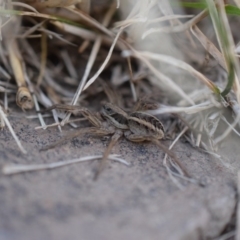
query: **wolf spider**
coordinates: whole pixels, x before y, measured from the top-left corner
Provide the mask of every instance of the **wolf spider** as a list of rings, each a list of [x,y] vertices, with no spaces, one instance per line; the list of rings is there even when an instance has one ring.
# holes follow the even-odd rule
[[[77,106],[57,104],[45,110],[46,111],[54,109],[65,110],[71,113],[81,113],[93,126],[91,127],[83,128],[73,133],[66,136],[60,140],[54,143],[49,145],[41,150],[47,150],[53,148],[58,145],[68,140],[76,137],[82,134],[94,135],[99,136],[106,136],[111,135],[111,139],[103,155],[102,159],[96,172],[94,178],[96,180],[104,168],[106,164],[108,155],[109,155],[112,148],[118,142],[121,137],[124,137],[128,140],[132,142],[141,142],[145,141],[152,142],[158,146],[166,153],[170,156],[181,169],[184,174],[189,177],[188,173],[179,161],[175,154],[169,150],[169,149],[159,142],[160,139],[164,138],[164,129],[162,124],[159,119],[143,111],[144,110],[150,107],[145,104],[138,104],[134,111],[128,113],[116,105],[109,103],[104,104],[100,113],[94,113],[85,108],[81,108]]]

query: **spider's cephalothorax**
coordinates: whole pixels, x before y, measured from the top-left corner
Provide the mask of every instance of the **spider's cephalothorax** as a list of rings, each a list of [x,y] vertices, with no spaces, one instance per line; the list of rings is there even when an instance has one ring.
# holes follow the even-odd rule
[[[120,108],[112,104],[108,103],[104,105],[103,104],[102,115],[104,118],[109,120],[111,124],[112,124],[116,127],[125,130],[130,130],[132,136],[133,135],[137,135],[142,136],[142,140],[145,136],[146,138],[150,137],[154,139],[162,139],[164,136],[164,129],[162,124],[159,119],[147,113],[139,111],[133,112],[128,114]]]
[[[120,129],[128,129],[127,120],[127,113],[120,108],[110,103],[107,103],[103,105],[101,113],[102,117],[107,120],[116,127]]]

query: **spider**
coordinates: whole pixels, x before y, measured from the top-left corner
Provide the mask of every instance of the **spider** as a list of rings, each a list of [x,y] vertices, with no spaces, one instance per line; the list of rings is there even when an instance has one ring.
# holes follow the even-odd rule
[[[47,111],[54,109],[66,110],[71,113],[80,113],[94,126],[86,128],[83,128],[71,134],[66,136],[60,140],[54,143],[49,145],[41,150],[47,150],[56,146],[68,140],[78,136],[82,134],[94,135],[99,136],[104,136],[111,135],[111,139],[103,155],[103,157],[95,174],[94,179],[97,179],[104,168],[106,164],[108,155],[109,155],[112,148],[118,142],[121,137],[124,137],[128,140],[132,142],[141,142],[146,141],[155,143],[157,145],[166,153],[171,157],[172,157],[177,164],[182,170],[185,175],[189,177],[189,175],[185,169],[181,164],[173,152],[172,153],[169,149],[159,142],[160,139],[164,138],[164,129],[162,124],[159,119],[147,113],[142,111],[142,109],[145,109],[146,105],[141,108],[141,105],[138,105],[133,112],[128,113],[119,107],[111,103],[104,104],[100,113],[91,113],[88,109],[70,105],[62,105],[60,104],[54,105],[46,110]]]

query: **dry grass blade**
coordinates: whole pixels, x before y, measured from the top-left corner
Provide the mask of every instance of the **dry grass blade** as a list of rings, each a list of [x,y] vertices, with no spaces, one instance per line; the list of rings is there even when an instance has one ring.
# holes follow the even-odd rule
[[[41,63],[39,75],[37,81],[37,86],[39,87],[41,84],[43,79],[46,66],[47,60],[47,34],[44,32],[42,32],[41,43]],[[45,24],[44,24],[43,27],[47,25]]]
[[[127,60],[129,72],[130,77],[129,82],[130,80],[130,84],[132,95],[134,102],[138,101],[137,100],[137,95],[135,87],[133,81],[133,74],[131,62],[131,58],[129,57],[128,56]]]
[[[20,2],[12,2],[13,7],[14,6],[18,6],[23,7],[29,10],[31,10],[36,13],[38,13],[38,11],[33,7],[28,4]]]
[[[32,94],[33,101],[35,106],[36,111],[39,111],[40,109],[38,101],[36,96],[34,92],[34,88],[28,76],[26,71],[26,67],[24,63],[23,66],[24,72],[24,76],[29,87],[29,89]],[[46,125],[42,116],[42,114],[38,113],[38,117],[42,127],[45,129]]]
[[[171,170],[167,165],[166,167],[168,175],[171,180],[180,190],[184,190],[184,188],[180,182],[179,182],[177,178],[174,177],[174,174],[176,177],[176,173],[175,175],[173,171],[171,171]],[[177,177],[180,178],[181,176],[180,174],[180,177],[177,173]]]
[[[190,18],[194,17],[194,15],[177,15],[173,14],[175,15],[169,15],[158,18],[152,19],[147,22],[149,24],[159,22],[167,21],[175,19]]]
[[[90,44],[90,41],[88,40],[86,40],[79,46],[78,51],[81,55],[86,49],[87,49]]]
[[[124,28],[128,28],[126,27],[130,26],[135,23],[146,23],[147,19],[146,17],[138,17],[140,18],[133,19],[129,19],[115,23],[115,28],[122,28],[120,27]]]
[[[22,35],[18,36],[18,37],[22,38],[26,38],[27,37],[34,32],[40,28],[45,22],[45,20],[41,22],[37,24],[36,24],[32,27],[24,32]]]
[[[20,108],[24,109],[32,109],[33,107],[33,100],[30,92],[25,81],[22,65],[22,61],[16,40],[12,39],[12,41],[7,41],[6,43],[8,51],[11,64],[14,74],[18,87],[17,95],[16,98],[16,102]]]
[[[133,52],[132,56],[137,58],[147,65],[147,66],[158,79],[163,84],[166,86],[170,87],[168,88],[174,91],[180,96],[190,103],[192,105],[194,105],[194,103],[182,89],[173,81],[168,77],[156,69],[150,62],[147,58],[138,53],[138,51],[137,51],[132,48],[131,49],[135,51]],[[125,51],[124,54],[125,57],[129,57],[129,55],[131,55],[129,51]],[[157,81],[155,81],[156,86],[158,84],[160,83]]]
[[[52,24],[63,31],[64,31],[75,36],[78,36],[84,39],[86,39],[86,41],[95,41],[97,37],[99,34],[93,31],[79,27],[77,27],[67,23],[63,23],[58,21],[51,21],[51,25]],[[102,39],[102,43],[108,46],[111,46],[112,42],[112,37],[101,35]],[[119,45],[117,42],[117,47],[119,47]]]
[[[4,10],[4,11],[0,9],[0,13],[3,14],[7,14],[15,16],[15,15],[22,16],[29,16],[41,18],[46,19],[59,21],[59,18],[52,15],[44,14],[36,12],[19,11],[9,10]]]
[[[102,40],[100,36],[98,36],[94,43],[89,59],[82,78],[78,88],[72,101],[72,104],[75,105],[77,104],[79,98],[81,93],[84,88],[84,84],[85,85],[91,70],[95,60],[98,52],[101,45],[101,40]],[[68,120],[68,118],[65,119]]]
[[[76,47],[78,45],[71,43],[73,42],[71,42],[67,40],[59,34],[56,33],[52,31],[48,30],[44,28],[41,28],[38,30],[46,34],[51,38],[55,37],[55,38],[59,39],[63,42],[69,45]]]
[[[52,163],[40,164],[24,165],[20,165],[16,164],[16,165],[13,164],[9,165],[5,165],[2,169],[3,174],[8,175],[20,173],[33,171],[46,170],[53,169],[65,166],[72,164],[88,161],[97,160],[102,158],[102,155],[97,155],[95,156],[89,156],[76,159],[69,160],[56,162]],[[118,155],[110,155],[108,158],[108,159],[122,163],[128,166],[130,165],[128,162],[123,159],[119,158]]]
[[[190,128],[186,126],[178,135],[175,139],[171,144],[169,147],[169,149],[170,151],[173,147],[181,137],[181,136]],[[164,165],[166,165],[166,161],[167,155],[166,153],[163,161],[164,163]]]
[[[63,7],[67,7],[78,3],[82,1],[80,0],[50,0],[46,1],[36,1],[34,4],[35,7],[36,5],[36,8],[46,8]]]
[[[171,171],[171,170],[168,166],[166,161],[167,159],[167,153],[166,153],[163,160],[163,165],[165,166],[170,177],[173,178],[172,174],[173,175],[175,175],[175,176],[191,182],[193,183],[200,184],[202,183],[197,182],[195,179],[183,176],[184,175],[176,174],[175,172]],[[180,137],[184,135],[184,134],[189,128],[186,126],[178,135],[172,143],[169,148],[170,151],[177,142],[180,138]],[[174,180],[175,185],[176,184],[176,180]],[[176,185],[179,187],[179,184]]]
[[[226,70],[227,70],[226,62],[225,61],[222,54],[221,53],[215,46],[202,32],[197,26],[193,26],[191,29],[191,31],[196,38],[198,39],[205,49],[207,51],[211,54],[222,67]]]
[[[209,101],[208,101],[188,107],[177,107],[167,106],[161,105],[160,108],[153,110],[148,110],[149,113],[155,115],[169,113],[183,113],[192,114],[196,113],[209,109],[213,107],[217,107]],[[222,105],[218,106],[221,107],[221,106]]]
[[[102,32],[111,37],[115,36],[114,35],[113,33],[100,23],[88,15],[84,13],[79,10],[74,9],[67,7],[69,8],[65,8],[68,10],[73,13],[74,13],[79,16],[84,20],[89,23],[93,26],[100,30]]]
[[[102,42],[102,38],[101,35],[98,35],[94,43],[87,65],[85,69],[84,74],[76,92],[72,101],[72,105],[76,105],[80,96],[80,95],[84,89],[86,89],[87,88],[83,87],[87,85],[86,82],[91,70]],[[103,25],[104,27],[108,25],[115,11],[115,3],[109,10],[105,16],[103,20]],[[67,114],[67,115],[62,122],[63,124],[67,121],[68,121],[71,114]],[[96,79],[96,78],[91,82],[93,83]],[[94,78],[94,77],[90,79],[90,80]]]
[[[120,0],[116,0],[117,3],[116,8],[119,8],[120,6]]]
[[[199,147],[201,142],[202,136],[202,131],[204,126],[204,122],[202,121],[200,124],[199,133],[197,134],[196,145],[198,147]]]
[[[240,138],[240,132],[236,130],[237,129],[233,127],[232,124],[230,124],[224,116],[221,116],[221,119],[231,128],[234,133],[236,133],[236,136],[237,134]]]
[[[240,0],[234,0],[235,4],[239,7],[237,8],[240,8]]]
[[[137,4],[132,5],[132,7],[131,11],[128,15],[126,19],[115,23],[115,28],[126,28],[137,23],[143,23],[143,24],[147,23],[150,15],[151,9],[155,7],[156,3],[156,1],[138,1]]]
[[[42,128],[45,129],[47,128],[43,117],[41,113],[38,113],[38,117]],[[36,97],[33,93],[33,98],[35,106],[36,111],[39,111],[40,110],[38,102]]]
[[[190,177],[190,176],[187,170],[186,169],[178,159],[174,153],[170,151],[170,150],[157,140],[152,140],[152,142],[162,149],[165,153],[169,155],[177,165],[178,165],[185,175],[185,176]]]
[[[188,72],[195,77],[201,81],[207,86],[214,92],[217,92],[218,90],[217,86],[210,80],[198,71],[188,64],[180,60],[170,56],[161,54],[157,54],[150,52],[142,52],[138,51],[137,53],[137,57],[140,56],[142,60],[143,58],[155,60],[162,62],[164,62],[179,68],[184,70]],[[136,53],[131,54],[134,56],[135,54]]]
[[[123,30],[124,29],[120,29],[115,38],[110,49],[106,58],[101,66],[94,76],[90,79],[89,80],[84,87],[83,91],[84,90],[86,90],[98,77],[102,72],[106,66],[108,62],[109,61],[112,54],[114,48],[119,37]]]
[[[38,94],[38,101],[39,101],[45,106],[50,106],[52,104],[50,99],[41,91],[39,91]],[[59,131],[61,132],[61,126],[59,124],[58,115],[56,111],[57,110],[52,110],[54,119],[58,126]]]
[[[92,0],[80,0],[80,4],[81,10],[88,14],[90,13],[91,1]]]
[[[164,33],[181,32],[188,30],[194,25],[207,16],[207,14],[208,14],[206,10],[204,10],[196,16],[187,22],[181,25],[174,26],[168,27],[156,28],[152,28],[143,33],[142,37],[143,39],[147,37],[149,35],[155,33],[164,32]]]
[[[178,19],[183,18],[180,16],[191,16],[189,15],[180,15],[174,14],[173,5],[172,7],[171,2],[165,0],[160,3],[158,3],[158,7],[161,12],[163,13],[164,17],[172,16],[173,18],[169,20],[170,25],[173,27],[177,25],[183,25],[183,23]],[[189,31],[185,31],[185,33],[187,37],[191,43],[192,47],[193,46],[195,45],[191,35],[190,35]],[[176,20],[174,17],[174,16],[179,16]],[[193,15],[192,15],[191,18],[195,16]]]
[[[11,77],[7,72],[5,69],[0,66],[0,72],[6,79],[10,80],[11,78]]]
[[[0,86],[0,92],[10,93],[15,91],[8,90],[7,88]]]
[[[91,40],[93,40],[92,41],[96,39],[97,35],[96,33],[87,29],[86,29],[79,27],[74,26],[66,23],[64,23],[57,21],[51,21],[51,25],[52,24],[63,31],[64,31],[68,33],[72,34],[76,36],[78,36],[84,39]]]
[[[4,112],[1,106],[0,107],[0,115],[2,119],[3,119],[9,130],[16,142],[19,148],[22,152],[22,153],[26,154],[27,153],[25,149],[23,147],[20,141],[14,131]]]
[[[61,54],[63,60],[68,72],[71,77],[71,78],[76,79],[78,78],[77,70],[74,68],[71,58],[68,53],[67,51],[62,51]]]
[[[214,143],[217,144],[224,140],[231,132],[239,122],[240,118],[240,114],[236,116],[233,123],[230,125],[228,127],[224,132],[224,133],[220,135],[220,136],[215,139],[214,138]]]

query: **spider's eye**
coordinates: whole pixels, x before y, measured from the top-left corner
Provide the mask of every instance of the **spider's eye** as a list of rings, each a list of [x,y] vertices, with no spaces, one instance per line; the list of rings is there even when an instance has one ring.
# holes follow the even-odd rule
[[[108,114],[112,113],[112,109],[110,107],[106,106],[104,106],[105,113],[106,111]]]
[[[105,107],[105,109],[107,112],[111,112],[111,108],[107,107]]]

